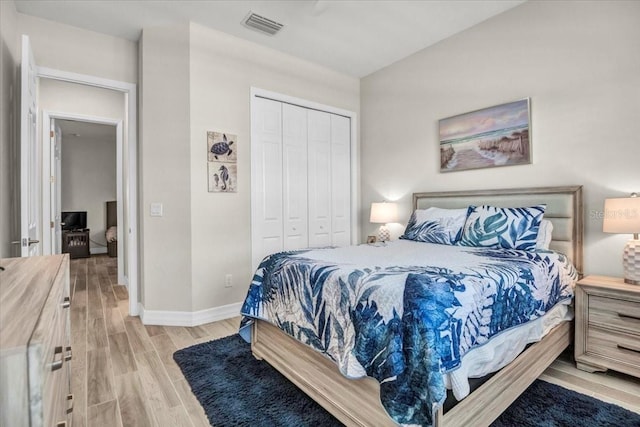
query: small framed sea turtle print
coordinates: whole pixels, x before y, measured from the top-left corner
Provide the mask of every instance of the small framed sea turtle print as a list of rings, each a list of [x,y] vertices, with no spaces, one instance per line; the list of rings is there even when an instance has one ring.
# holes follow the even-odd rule
[[[513,165],[527,164],[531,163],[530,130],[530,102],[528,98],[522,100],[498,105],[439,120],[440,162],[440,171],[445,172]]]
[[[207,159],[208,191],[216,193],[228,193],[237,192],[237,136],[229,133],[209,131],[207,133]]]

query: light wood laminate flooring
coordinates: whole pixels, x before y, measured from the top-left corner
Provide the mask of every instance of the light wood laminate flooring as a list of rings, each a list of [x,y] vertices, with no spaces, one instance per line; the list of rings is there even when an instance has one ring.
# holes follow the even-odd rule
[[[71,320],[73,357],[72,364],[72,391],[74,395],[73,427],[111,427],[165,427],[192,427],[209,426],[206,415],[172,357],[175,350],[237,333],[240,317],[193,327],[144,326],[138,317],[128,316],[128,295],[125,287],[117,284],[117,259],[100,255],[85,259],[71,260],[72,311]],[[568,355],[563,355],[540,378],[619,405],[640,413],[640,380],[613,372],[592,374],[577,370]]]

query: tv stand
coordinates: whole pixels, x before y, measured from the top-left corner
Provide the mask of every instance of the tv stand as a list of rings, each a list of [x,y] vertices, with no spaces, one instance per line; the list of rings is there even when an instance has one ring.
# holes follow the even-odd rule
[[[80,258],[85,258],[90,257],[89,242],[90,244],[89,237],[90,229],[82,229],[84,230],[62,231],[62,253],[69,253],[71,259]]]

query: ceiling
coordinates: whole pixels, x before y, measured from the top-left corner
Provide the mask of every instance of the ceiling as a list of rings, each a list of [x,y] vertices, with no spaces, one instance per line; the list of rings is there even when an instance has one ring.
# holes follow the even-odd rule
[[[363,77],[414,53],[520,4],[526,0],[277,0],[261,1],[239,0],[194,1],[122,0],[15,0],[19,12],[102,33],[137,41],[143,28],[191,21],[295,56],[356,77]],[[265,35],[241,25],[249,10],[285,25],[276,36]]]
[[[110,125],[87,122],[68,120],[56,120],[56,122],[60,127],[62,133],[63,141],[71,139],[81,139],[86,142],[96,141],[97,142],[116,142],[116,125]]]

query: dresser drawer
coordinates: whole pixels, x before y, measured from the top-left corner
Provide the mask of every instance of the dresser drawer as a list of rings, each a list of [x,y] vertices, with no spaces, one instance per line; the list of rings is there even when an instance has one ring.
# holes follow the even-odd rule
[[[66,411],[67,407],[66,403],[67,395],[70,393],[69,386],[70,365],[67,359],[70,354],[70,348],[69,343],[66,339],[65,329],[67,324],[66,319],[63,313],[57,313],[61,316],[56,317],[50,327],[56,329],[55,335],[57,339],[54,343],[54,347],[49,349],[47,354],[49,358],[48,362],[44,365],[43,376],[44,382],[43,386],[44,394],[43,404],[44,426],[56,426],[58,422],[65,421],[67,416]]]
[[[588,323],[592,325],[640,336],[640,302],[591,295],[589,298]]]
[[[67,359],[70,354],[70,345],[67,331],[69,326],[68,287],[56,279],[34,330],[29,351],[29,377],[32,425],[55,426],[62,421],[66,421],[67,396],[70,392],[69,387],[69,364]]]
[[[593,326],[588,329],[586,347],[587,353],[594,355],[602,356],[633,367],[640,369],[640,336],[632,335],[617,332]]]

